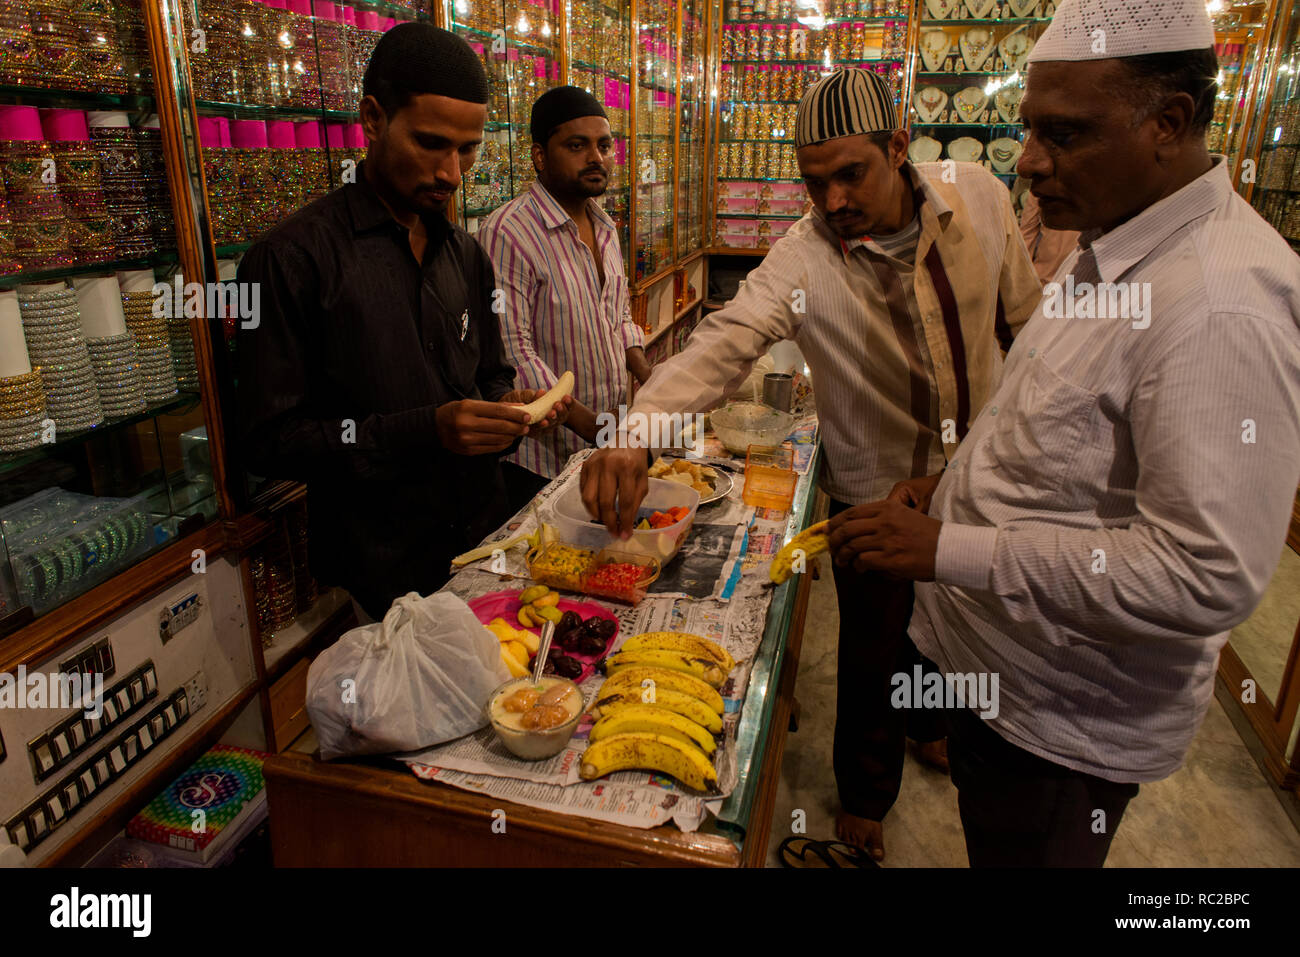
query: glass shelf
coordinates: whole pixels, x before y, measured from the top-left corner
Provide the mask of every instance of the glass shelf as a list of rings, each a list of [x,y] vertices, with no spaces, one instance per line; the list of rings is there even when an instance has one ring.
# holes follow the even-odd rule
[[[200,113],[224,115],[232,117],[254,119],[273,119],[281,117],[289,117],[357,122],[360,117],[359,112],[351,111],[326,110],[322,107],[306,106],[281,106],[257,104],[248,104],[202,100],[195,100],[195,106]]]
[[[957,79],[968,77],[1005,77],[1021,72],[1016,70],[1005,70],[996,72],[976,71],[966,71],[932,72],[918,71],[916,77],[946,77]]]
[[[1041,24],[1045,25],[1051,22],[1051,18],[1036,17],[1010,18],[993,18],[971,19],[961,18],[939,19],[922,19],[920,24],[924,27],[964,26],[970,24],[1008,25],[1021,24]]]
[[[91,110],[121,110],[139,112],[154,112],[155,102],[153,95],[138,93],[110,94],[94,91],[84,91],[27,86],[0,85],[0,99],[7,103],[17,102],[21,104],[45,106],[61,106]]]
[[[64,452],[93,438],[126,429],[160,415],[187,410],[198,406],[199,397],[196,393],[182,392],[176,396],[124,418],[106,419],[102,424],[92,428],[71,433],[61,437],[56,442],[34,449],[8,453],[0,453],[0,475],[6,475],[56,453]]]
[[[828,62],[824,59],[782,59],[778,60],[748,59],[727,59],[720,62],[725,64],[746,66],[745,65],[778,67],[783,66],[857,66],[865,64],[901,64],[906,61],[906,57],[883,57],[879,58],[863,58],[833,59]]]
[[[908,19],[906,13],[900,13],[892,16],[854,16],[825,18],[823,29],[829,27],[845,24],[853,25],[860,24],[872,24],[876,25]],[[813,28],[800,24],[794,19],[729,19],[723,22],[725,26],[801,26],[811,32]]]
[[[612,70],[599,65],[576,59],[571,59],[570,64],[571,68],[602,74],[614,78],[626,81],[630,80],[630,74],[625,71]]]
[[[94,263],[84,263],[38,270],[26,270],[0,277],[0,288],[9,288],[19,284],[43,282],[76,276],[163,267],[178,263],[178,255],[174,252],[160,252],[145,258]]]

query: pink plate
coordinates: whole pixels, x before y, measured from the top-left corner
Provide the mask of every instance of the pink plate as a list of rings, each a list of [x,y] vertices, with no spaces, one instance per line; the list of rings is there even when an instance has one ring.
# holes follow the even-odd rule
[[[582,673],[574,682],[579,685],[595,672],[595,665],[609,650],[618,636],[618,621],[616,616],[607,609],[593,602],[577,601],[561,597],[556,607],[562,612],[573,611],[584,620],[596,616],[614,621],[616,630],[607,643],[605,652],[595,657],[570,653],[561,649],[562,653],[573,657],[583,665]],[[499,591],[480,596],[469,601],[468,605],[484,626],[499,616],[516,628],[522,628],[516,617],[520,607],[519,596],[522,591]],[[540,628],[528,628],[530,632],[540,635]]]

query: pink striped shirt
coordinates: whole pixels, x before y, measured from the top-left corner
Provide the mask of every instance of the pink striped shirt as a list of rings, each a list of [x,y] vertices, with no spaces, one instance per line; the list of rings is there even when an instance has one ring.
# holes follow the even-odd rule
[[[626,350],[644,345],[643,331],[631,321],[628,287],[615,224],[593,199],[587,202],[606,278],[602,289],[593,254],[581,240],[576,223],[540,183],[534,182],[529,191],[494,211],[481,225],[476,237],[492,261],[496,274],[502,334],[509,359],[517,370],[516,389],[549,389],[565,370],[575,373],[574,398],[598,413],[615,410],[627,397]],[[526,438],[508,460],[547,478],[555,478],[573,453],[585,447],[585,441],[563,426],[537,438]]]

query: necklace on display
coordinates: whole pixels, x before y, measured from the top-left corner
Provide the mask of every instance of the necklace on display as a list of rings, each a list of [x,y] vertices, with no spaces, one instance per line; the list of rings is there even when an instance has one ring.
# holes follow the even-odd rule
[[[973,86],[966,88],[952,97],[953,104],[965,122],[970,123],[977,122],[976,117],[984,110],[988,103],[988,96],[981,88]]]
[[[938,29],[927,31],[922,35],[920,44],[922,60],[927,72],[936,72],[941,69],[951,47],[951,38],[942,30]]]
[[[989,144],[988,151],[994,170],[1000,173],[1009,173],[1013,171],[1023,150],[1023,145],[1017,140],[1010,138],[1001,138]]]
[[[1034,10],[1039,6],[1039,0],[1008,0],[1010,11],[1015,18],[1027,18],[1034,15]]]
[[[1000,117],[1005,123],[1019,123],[1019,114],[1020,104],[1023,97],[1023,89],[1019,87],[1005,87],[997,92],[995,99],[996,107]]]
[[[978,162],[983,154],[983,143],[971,137],[961,137],[948,144],[948,156],[957,162]]]
[[[981,71],[990,57],[994,49],[993,36],[990,31],[982,28],[972,28],[962,35],[960,39],[960,47],[967,70],[971,72]]]
[[[932,19],[947,19],[952,16],[960,4],[961,0],[927,0],[926,5],[927,11]]]
[[[971,18],[976,19],[984,19],[988,18],[996,6],[997,0],[965,0],[965,6]]]
[[[949,98],[947,93],[936,87],[925,87],[914,96],[914,105],[921,120],[926,123],[934,123],[947,106]]]
[[[909,147],[909,159],[914,163],[928,163],[937,161],[942,153],[942,144],[932,137],[924,136],[912,141]]]
[[[1034,42],[1024,31],[1023,27],[1005,36],[999,45],[1000,50],[1007,70],[1014,71],[1022,69],[1025,61],[1034,46]]]

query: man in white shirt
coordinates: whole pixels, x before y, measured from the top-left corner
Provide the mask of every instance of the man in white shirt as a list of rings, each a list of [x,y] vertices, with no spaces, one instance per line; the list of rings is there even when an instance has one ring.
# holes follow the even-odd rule
[[[989,706],[956,707],[950,721],[950,757],[972,866],[1102,865],[1123,810],[1142,782],[1159,780],[1178,769],[1210,703],[1218,656],[1230,630],[1254,610],[1277,565],[1300,474],[1300,259],[1233,190],[1224,157],[1208,154],[1204,135],[1216,97],[1214,36],[1202,1],[1065,0],[1033,52],[1021,113],[1029,136],[1020,164],[1050,228],[1081,230],[1080,243],[1010,352],[1001,384],[942,476],[913,480],[887,500],[851,510],[835,520],[830,538],[837,560],[929,583],[918,585],[910,633],[919,648],[964,691],[977,679],[998,692]]]

